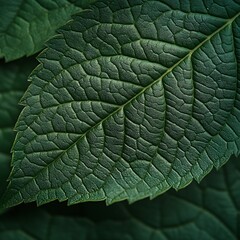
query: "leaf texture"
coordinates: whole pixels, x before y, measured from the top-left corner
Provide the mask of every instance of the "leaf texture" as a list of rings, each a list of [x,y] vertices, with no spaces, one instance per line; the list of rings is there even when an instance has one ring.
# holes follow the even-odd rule
[[[57,199],[61,201],[68,200],[69,204],[87,201],[106,200],[107,204],[127,199],[131,202],[147,197],[154,197],[172,188],[179,189],[184,187],[194,179],[200,181],[214,166],[218,168],[226,162],[232,154],[239,154],[240,144],[240,130],[239,126],[240,114],[239,76],[240,46],[240,4],[236,1],[223,0],[220,4],[213,1],[144,1],[101,1],[96,3],[90,11],[85,11],[75,16],[73,20],[59,31],[60,34],[48,42],[48,47],[39,58],[40,64],[31,77],[32,82],[22,101],[25,106],[17,125],[18,132],[13,157],[13,169],[10,185],[3,201],[8,206],[36,200],[39,205]]]
[[[1,21],[0,30],[0,58],[3,57],[8,61],[20,58],[26,55],[29,56],[37,52],[42,49],[45,42],[46,41],[55,34],[55,30],[64,24],[70,19],[71,15],[81,10],[79,8],[65,0],[60,0],[56,1],[50,0],[18,0],[10,1],[0,0],[0,23]]]
[[[5,64],[7,63],[0,62],[0,144],[1,142],[0,149],[0,197],[2,194],[6,187],[6,178],[8,177],[10,170],[10,162],[11,158],[10,153],[11,147],[13,143],[15,135],[13,128],[20,112],[22,108],[17,104],[24,93],[27,87],[27,79],[32,70],[36,67],[37,61],[33,59],[23,60]]]
[[[174,240],[184,240],[188,239],[195,240],[212,240],[216,239],[221,240],[237,240],[240,236],[239,227],[240,201],[240,159],[233,159],[218,172],[213,172],[199,184],[193,183],[185,189],[179,192],[170,191],[154,200],[145,200],[131,205],[119,203],[107,207],[99,203],[96,204],[90,203],[81,204],[76,207],[68,207],[65,211],[62,205],[58,206],[56,203],[50,207],[42,209],[31,208],[23,209],[14,209],[0,218],[0,239],[8,240],[13,239],[20,239],[21,236],[23,240],[33,239],[46,240],[66,240],[70,239],[93,240]]]

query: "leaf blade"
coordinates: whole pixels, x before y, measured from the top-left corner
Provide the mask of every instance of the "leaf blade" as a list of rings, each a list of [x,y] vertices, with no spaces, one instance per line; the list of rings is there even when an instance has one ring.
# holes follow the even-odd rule
[[[13,172],[10,190],[6,199],[14,198],[9,205],[36,200],[41,204],[57,199],[61,201],[66,200],[71,204],[83,201],[105,199],[109,203],[126,199],[132,202],[148,196],[154,197],[172,187],[179,189],[190,183],[194,178],[199,181],[214,167],[219,167],[227,161],[230,155],[239,153],[239,131],[236,127],[239,120],[239,94],[237,89],[239,84],[239,47],[237,31],[239,27],[239,6],[232,2],[227,10],[233,15],[221,18],[211,13],[211,6],[204,8],[206,12],[187,13],[179,6],[168,6],[162,2],[150,2],[141,1],[141,8],[138,3],[130,5],[125,1],[120,5],[116,2],[97,2],[92,11],[80,13],[75,20],[60,30],[60,35],[48,42],[48,49],[39,58],[41,64],[32,77],[32,83],[23,100],[26,106],[19,119],[17,141],[14,147]],[[175,36],[168,39],[169,33],[158,35],[167,26]],[[170,20],[182,23],[181,28],[168,26]],[[149,34],[146,28],[150,28],[154,39],[145,39]],[[24,171],[31,165],[31,172],[20,173],[19,168]],[[153,31],[153,24],[159,25],[159,30]],[[205,28],[201,28],[202,19],[206,20]],[[126,17],[121,26],[123,12]],[[191,41],[185,40],[188,36]],[[148,18],[154,19],[152,23]],[[155,12],[156,7],[160,12]]]

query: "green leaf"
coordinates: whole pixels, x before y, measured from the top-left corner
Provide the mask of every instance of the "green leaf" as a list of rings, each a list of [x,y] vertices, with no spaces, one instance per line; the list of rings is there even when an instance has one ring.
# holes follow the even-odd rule
[[[26,55],[28,56],[33,54],[42,49],[45,42],[47,40],[55,34],[55,30],[64,24],[72,17],[70,16],[81,9],[65,0],[52,1],[46,0],[16,0],[12,1],[0,0],[0,40],[0,58],[3,57],[8,61],[16,59]]]
[[[55,205],[47,209],[35,209],[37,208],[18,209],[10,212],[0,218],[0,238],[5,240],[18,239],[22,236],[22,239],[57,240],[66,239],[97,240],[146,240],[150,239],[163,240],[184,240],[188,239],[195,240],[210,240],[214,239],[223,240],[234,240],[239,239],[240,235],[239,229],[240,203],[240,159],[232,159],[226,166],[218,172],[213,172],[199,184],[193,183],[188,187],[182,191],[176,193],[171,191],[161,196],[154,200],[145,200],[132,205],[122,204],[117,204],[107,207],[99,203],[95,204],[91,203],[85,204],[81,204],[76,207],[69,207],[65,211],[62,206]]]
[[[10,170],[10,158],[11,160],[10,152],[13,141],[16,134],[12,131],[18,116],[22,108],[18,104],[19,101],[26,89],[27,85],[27,79],[29,75],[33,69],[36,65],[36,60],[32,59],[23,60],[5,64],[7,63],[0,62],[0,115],[1,119],[0,124],[0,144],[1,142],[0,151],[0,197],[5,190],[6,186],[6,180],[9,174]]]
[[[96,3],[90,11],[85,11],[75,16],[74,20],[61,29],[59,34],[48,43],[48,48],[39,58],[41,63],[30,78],[32,82],[22,101],[26,106],[21,114],[17,125],[18,135],[14,146],[13,167],[9,189],[2,201],[7,206],[11,206],[24,202],[36,201],[40,205],[56,199],[73,204],[80,202],[106,200],[107,204],[127,199],[131,202],[150,196],[152,198],[172,188],[179,189],[185,187],[194,179],[200,181],[214,166],[218,168],[228,160],[231,154],[240,154],[240,96],[239,92],[240,86],[240,4],[227,0],[217,4],[211,1],[194,3],[190,0],[178,1],[149,1],[141,0],[129,2],[125,1],[101,1]]]

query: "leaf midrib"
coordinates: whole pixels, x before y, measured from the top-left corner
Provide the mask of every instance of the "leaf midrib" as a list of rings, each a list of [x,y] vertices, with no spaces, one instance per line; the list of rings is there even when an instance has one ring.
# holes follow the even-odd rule
[[[222,30],[229,25],[239,16],[240,16],[240,13],[238,13],[232,18],[227,21],[224,25],[207,37],[204,41],[199,44],[193,49],[188,53],[181,59],[170,68],[159,78],[153,81],[153,82],[146,86],[138,93],[133,97],[131,98],[125,103],[121,105],[114,111],[103,119],[94,125],[92,126],[84,133],[74,142],[66,149],[64,151],[62,154],[63,154],[69,150],[73,146],[78,143],[81,139],[82,138],[86,136],[90,131],[98,126],[116,113],[132,102],[135,99],[139,96],[143,94],[146,90],[150,88],[156,83],[160,81],[175,68],[179,65],[186,59],[190,56],[203,45]]]
[[[186,59],[189,57],[191,57],[194,52],[195,52],[213,37],[223,30],[223,29],[232,24],[235,20],[237,18],[240,16],[240,12],[235,15],[235,16],[228,20],[219,28],[211,34],[203,41],[200,43],[176,63],[165,72],[162,76],[143,88],[142,90],[133,97],[131,98],[125,103],[121,105],[114,111],[110,114],[94,125],[92,126],[67,148],[60,154],[51,162],[44,167],[36,173],[36,175],[31,178],[25,185],[26,187],[33,180],[37,178],[37,177],[43,170],[47,168],[52,164],[57,161],[66,153],[73,147],[80,142],[82,138],[83,138],[90,132],[118,112],[128,105],[134,100],[138,97],[142,95],[146,90],[150,88],[155,84],[160,81],[168,74],[171,72],[178,66]],[[13,151],[13,157],[14,159],[14,155],[19,151]]]

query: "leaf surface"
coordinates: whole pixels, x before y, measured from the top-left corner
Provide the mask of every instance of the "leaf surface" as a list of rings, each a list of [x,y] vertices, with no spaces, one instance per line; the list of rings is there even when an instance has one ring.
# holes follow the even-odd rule
[[[26,55],[29,56],[37,52],[42,49],[45,42],[46,41],[55,34],[55,30],[64,24],[72,17],[70,16],[81,9],[66,0],[51,1],[47,0],[16,0],[12,1],[0,0],[0,23],[1,21],[0,30],[0,58],[3,57],[8,61],[20,58]]]
[[[73,204],[80,202],[106,200],[108,204],[126,199],[132,202],[149,196],[153,197],[172,188],[179,189],[184,187],[194,179],[200,181],[214,166],[218,168],[226,162],[232,154],[239,154],[240,144],[240,97],[239,93],[240,85],[240,30],[240,4],[234,1],[225,0],[218,4],[213,1],[194,3],[190,1],[151,1],[137,0],[139,1],[101,1],[96,3],[90,11],[85,11],[75,16],[74,20],[60,30],[60,34],[48,42],[48,49],[39,56],[40,64],[31,77],[32,82],[21,103],[26,105],[19,119],[17,126],[18,134],[14,147],[13,168],[10,185],[3,201],[8,206],[36,200],[39,205],[56,199]]]
[[[25,91],[27,87],[27,79],[29,75],[34,68],[37,64],[36,60],[33,59],[23,60],[10,63],[6,63],[0,62],[0,144],[1,142],[0,149],[0,197],[2,194],[6,187],[6,178],[8,177],[10,170],[10,162],[11,158],[10,153],[11,147],[13,143],[15,135],[13,128],[20,112],[21,108],[18,103]]]
[[[166,240],[187,240],[185,239],[197,240],[201,239],[206,240],[218,239],[219,240],[234,240],[239,239],[240,235],[239,228],[240,200],[240,159],[234,158],[218,172],[213,172],[202,181],[200,185],[195,182],[182,191],[176,193],[171,191],[151,201],[145,200],[131,205],[119,203],[107,207],[99,203],[96,204],[90,203],[81,204],[76,207],[67,207],[66,211],[62,206],[55,203],[51,207],[40,209],[33,208],[21,209],[14,209],[0,218],[0,238],[5,240],[16,239],[20,239],[20,235],[23,240],[33,239],[46,240],[65,240],[70,239],[93,240]]]

